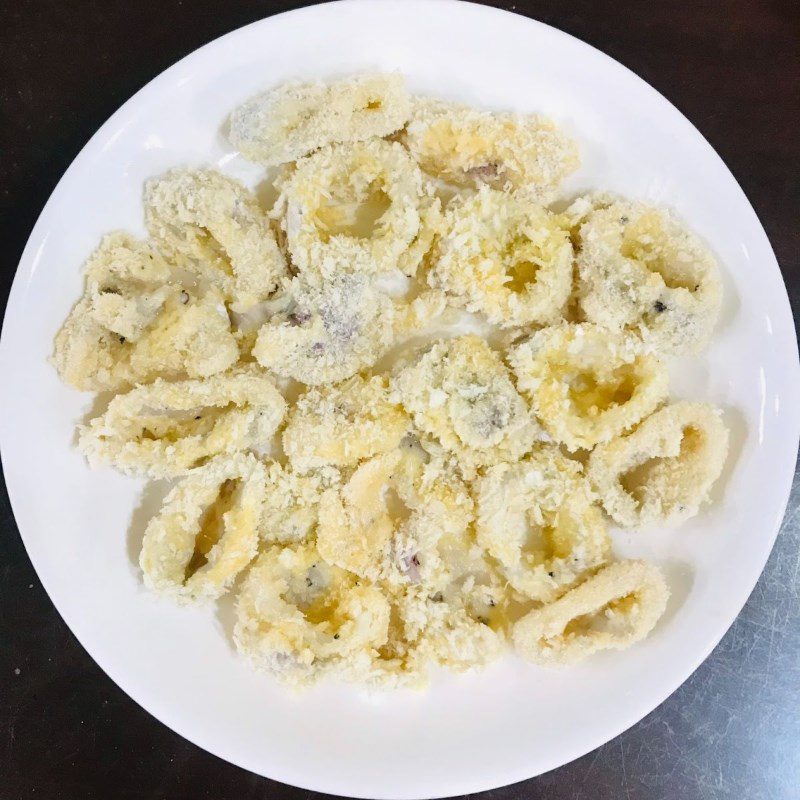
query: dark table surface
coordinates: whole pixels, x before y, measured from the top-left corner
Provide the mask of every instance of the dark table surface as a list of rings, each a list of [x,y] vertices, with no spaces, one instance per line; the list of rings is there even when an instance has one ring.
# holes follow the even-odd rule
[[[768,565],[746,607],[712,655],[676,693],[638,725],[591,754],[546,775],[485,795],[496,800],[547,798],[553,800],[800,799],[800,481],[796,481],[783,529]],[[69,632],[43,590],[23,549],[4,489],[0,499],[0,798],[202,799],[207,798],[306,798],[314,794],[277,784],[223,762],[183,740],[140,709],[101,672]],[[776,251],[796,314],[800,304],[800,4],[795,0],[726,0],[685,2],[545,0],[492,4],[550,23],[598,47],[646,79],[684,112],[723,157],[755,206]],[[214,38],[244,24],[303,3],[250,0],[19,0],[5,3],[0,39],[2,118],[0,125],[0,233],[3,237],[0,300],[4,307],[18,259],[35,218],[61,174],[96,128],[136,90],[176,60]]]

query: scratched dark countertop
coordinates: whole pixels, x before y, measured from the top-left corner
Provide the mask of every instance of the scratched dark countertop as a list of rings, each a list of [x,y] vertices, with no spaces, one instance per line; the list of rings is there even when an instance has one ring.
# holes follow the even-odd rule
[[[796,474],[786,518],[769,562],[745,608],[711,656],[679,690],[639,724],[589,755],[539,778],[484,794],[492,800],[717,800],[797,800],[800,792],[800,482]],[[107,678],[71,635],[44,592],[22,546],[3,485],[0,495],[0,799],[206,800],[224,798],[295,800],[316,795],[263,779],[217,759],[177,736],[143,711]],[[720,153],[750,198],[776,250],[795,313],[800,309],[800,63],[800,4],[795,0],[728,0],[681,2],[545,0],[539,2],[491,3],[554,25],[598,47],[642,76],[684,112]],[[0,32],[2,121],[0,125],[0,309],[4,307],[19,256],[35,219],[57,180],[92,133],[131,94],[173,62],[213,38],[256,19],[303,4],[262,0],[71,0],[20,0],[5,4]]]

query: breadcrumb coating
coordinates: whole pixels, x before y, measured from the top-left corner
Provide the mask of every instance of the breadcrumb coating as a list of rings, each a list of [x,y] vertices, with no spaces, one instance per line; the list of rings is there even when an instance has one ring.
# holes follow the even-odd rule
[[[515,461],[528,452],[542,433],[515,387],[500,357],[492,351],[484,340],[473,334],[449,340],[438,340],[392,378],[392,388],[420,430],[435,437],[455,457],[464,476],[473,477],[477,468],[505,461]]]
[[[377,587],[359,584],[355,576],[325,562],[312,545],[300,545],[293,547],[275,546],[263,552],[248,573],[237,600],[237,619],[234,630],[234,640],[239,651],[257,667],[290,684],[308,683],[330,672],[339,672],[341,677],[357,679],[370,662],[375,649],[386,643],[389,620],[389,603]]]
[[[396,449],[410,426],[410,420],[400,407],[389,400],[388,380],[381,375],[367,379],[355,375],[343,384],[311,388],[298,398],[294,405],[283,433],[283,449],[295,469],[302,472],[327,465],[346,466],[356,465],[359,461]]]
[[[532,611],[514,625],[513,642],[518,652],[527,660],[544,665],[558,665],[574,663],[602,650],[622,650],[639,641],[649,634],[665,610],[669,592],[663,576],[655,566],[641,561],[621,561],[608,566],[554,602]]]
[[[169,492],[159,513],[149,523],[145,532],[140,558],[145,584],[152,590],[169,595],[180,601],[209,601],[224,593],[236,577],[256,555],[259,523],[264,495],[264,467],[252,455],[239,453],[233,456],[219,457],[192,471]]]
[[[728,452],[728,432],[721,418],[721,411],[708,403],[681,401],[667,405],[645,420],[629,434],[597,447],[589,458],[588,473],[599,494],[605,509],[618,524],[627,527],[654,525],[676,525],[697,514],[702,503],[707,500],[709,491],[720,475]]]
[[[215,456],[265,448],[283,419],[287,405],[269,377],[253,365],[205,379],[168,382],[158,379],[152,384],[137,387],[112,399],[106,412],[79,429],[79,446],[93,468],[108,463],[128,474],[162,478],[175,477]]]
[[[619,201],[609,206],[595,209],[580,227],[577,261],[580,279],[579,300],[587,319],[614,330],[625,328],[637,331],[649,346],[659,352],[673,354],[694,354],[706,346],[718,317],[721,303],[721,283],[717,263],[707,248],[668,211],[639,203]]]
[[[399,143],[372,139],[367,141],[328,146],[299,161],[282,186],[282,194],[273,213],[280,217],[285,210],[285,229],[287,245],[294,267],[310,278],[319,274],[324,280],[345,272],[380,273],[396,268],[400,259],[418,240],[422,232],[422,248],[430,232],[422,230],[422,214],[429,214],[428,225],[435,224],[434,203],[418,166]],[[415,258],[407,256],[407,270]]]
[[[316,385],[343,380],[372,365],[389,347],[394,339],[395,306],[389,298],[374,290],[362,275],[342,275],[332,279],[322,287],[311,285],[298,278],[293,280],[288,293],[292,301],[287,310],[271,318],[260,330],[252,353],[261,365],[281,376],[291,378],[309,385]]]
[[[541,329],[511,349],[508,357],[520,389],[530,397],[534,413],[554,439],[572,451],[606,442],[631,428],[652,412],[667,398],[668,378],[666,366],[653,355],[646,352],[640,340],[632,334],[611,331],[591,324],[562,325]]]
[[[254,195],[239,182],[213,169],[196,170],[174,169],[162,176],[148,181],[145,187],[145,214],[148,231],[164,252],[179,260],[185,259],[221,290],[234,311],[241,312],[271,296],[286,272],[286,264],[270,227],[268,218]]]
[[[257,95],[234,110],[230,119],[230,141],[247,159],[270,166],[295,161],[314,151],[331,144],[357,142],[388,135],[403,127],[410,115],[410,101],[403,76],[397,73],[361,75],[331,82],[288,83]]]
[[[315,532],[318,521],[319,504],[322,494],[328,489],[338,487],[341,481],[341,472],[333,467],[326,466],[301,475],[288,466],[284,467],[279,462],[271,462],[266,467],[266,485],[264,505],[259,530],[261,540],[270,544],[294,544],[308,541]]]
[[[517,195],[511,195],[482,186],[478,194],[451,202],[445,215],[444,232],[438,242],[433,266],[428,276],[429,285],[443,290],[460,305],[470,311],[484,313],[491,323],[505,327],[550,324],[561,320],[572,288],[572,247],[567,232],[560,226],[558,218],[542,207]]]
[[[239,352],[221,296],[214,288],[197,286],[195,276],[170,266],[155,248],[124,233],[106,235],[85,265],[86,285],[84,295],[74,307],[56,337],[53,361],[63,380],[83,391],[119,391],[156,378],[205,377],[228,369],[238,358]]]
[[[541,445],[517,464],[500,464],[490,468],[474,484],[477,509],[477,540],[498,562],[511,585],[527,598],[549,603],[609,560],[611,545],[601,513],[593,503],[594,498],[580,464],[563,456],[558,448],[552,445]]]
[[[577,169],[580,162],[577,145],[549,120],[541,116],[484,111],[432,98],[414,98],[411,118],[405,130],[403,140],[416,160],[426,172],[451,183],[476,187],[487,185],[504,191],[517,190],[540,202],[549,202],[562,180]]]

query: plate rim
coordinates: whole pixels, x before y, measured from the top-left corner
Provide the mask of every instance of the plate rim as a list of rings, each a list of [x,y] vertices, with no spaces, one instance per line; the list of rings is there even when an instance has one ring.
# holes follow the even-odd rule
[[[132,107],[146,98],[202,52],[222,41],[242,35],[244,31],[269,24],[274,20],[290,16],[313,15],[318,9],[329,6],[350,6],[375,7],[375,0],[336,0],[290,10],[258,19],[206,42],[157,74],[120,105],[94,133],[76,155],[55,185],[31,229],[17,266],[7,301],[0,333],[0,373],[2,373],[10,347],[6,333],[8,320],[14,315],[15,298],[22,292],[24,281],[36,267],[35,250],[38,246],[47,212],[67,180],[96,150],[108,132]],[[517,23],[544,28],[552,35],[566,39],[593,52],[637,82],[693,135],[701,141],[708,157],[720,165],[739,192],[763,237],[776,267],[782,290],[780,301],[795,333],[793,344],[788,346],[793,358],[786,370],[791,372],[790,380],[796,391],[800,385],[800,363],[795,322],[784,277],[768,236],[747,195],[732,172],[706,138],[683,113],[655,88],[622,63],[590,44],[556,27],[512,11],[463,0],[383,0],[381,5],[398,7],[448,5],[455,8],[467,6],[488,16],[513,16]],[[0,384],[0,459],[15,526],[38,578],[58,614],[81,646],[106,675],[141,708],[168,728],[201,749],[254,774],[263,774],[220,748],[200,744],[192,733],[188,735],[180,725],[163,721],[169,715],[161,708],[157,714],[151,707],[154,703],[143,701],[125,686],[126,679],[118,679],[117,667],[110,667],[78,636],[48,587],[48,581],[39,573],[17,516],[13,485],[16,479],[9,479],[4,446],[7,435],[4,420],[5,392]],[[697,656],[686,674],[670,675],[667,689],[645,703],[646,710],[633,712],[612,726],[614,733],[604,741],[609,742],[650,714],[680,687],[708,657],[737,619],[762,574],[779,532],[786,511],[794,476],[793,470],[780,478],[780,512],[775,518],[771,535],[764,538],[763,559],[735,617]],[[447,797],[497,788],[538,776],[565,765],[605,744],[599,741],[588,749],[582,746],[575,747],[566,760],[532,776],[522,764],[502,777],[459,784],[457,778],[453,778],[453,790],[432,795],[416,790],[377,794],[348,791],[350,797],[390,797],[415,798]],[[295,778],[263,776],[278,782],[291,781],[291,785],[308,790],[322,792],[343,791],[340,787]],[[787,441],[793,442],[795,452],[800,441],[800,407],[796,407],[787,420]]]

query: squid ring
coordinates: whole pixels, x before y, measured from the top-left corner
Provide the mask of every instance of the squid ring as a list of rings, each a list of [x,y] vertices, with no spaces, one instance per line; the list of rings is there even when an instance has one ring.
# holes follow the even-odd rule
[[[409,428],[410,421],[401,408],[390,402],[387,380],[380,375],[367,379],[354,375],[342,385],[308,389],[295,403],[283,433],[283,449],[295,469],[303,472],[326,465],[347,466],[356,464],[360,461],[396,448]]]
[[[486,185],[505,191],[520,190],[532,199],[548,203],[562,180],[580,166],[577,145],[551,122],[541,116],[481,111],[457,104],[426,98],[416,98],[412,106],[412,115],[404,135],[404,140],[412,155],[425,171],[450,183],[476,187]]]
[[[93,467],[109,463],[126,473],[161,478],[177,476],[217,455],[230,454],[247,449],[264,450],[285,415],[286,402],[268,377],[252,366],[199,381],[166,382],[159,379],[151,385],[139,386],[112,399],[105,413],[80,430],[79,445]]]
[[[332,467],[323,467],[308,474],[302,475],[273,461],[267,467],[266,490],[263,510],[259,533],[263,541],[272,544],[292,544],[305,541],[311,536],[317,525],[319,504],[323,491],[338,486],[341,478],[339,471]]]
[[[641,561],[622,561],[608,566],[554,602],[532,611],[516,623],[513,630],[514,646],[525,659],[543,665],[555,665],[573,663],[601,650],[622,650],[646,637],[664,612],[669,595],[669,591],[662,575],[656,567]]]
[[[573,451],[607,441],[631,428],[657,408],[667,396],[668,378],[665,365],[654,356],[645,352],[640,340],[633,334],[607,330],[592,324],[564,325],[541,329],[509,352],[509,360],[517,378],[519,388],[531,398],[533,411],[553,438]]]
[[[382,273],[394,269],[405,252],[415,243],[422,225],[421,214],[430,204],[419,168],[400,144],[375,139],[364,142],[328,146],[300,161],[284,183],[281,198],[273,214],[286,209],[285,227],[288,247],[293,265],[301,272],[321,275],[325,279],[342,272]]]
[[[721,285],[718,266],[708,249],[696,236],[684,228],[670,212],[639,203],[619,202],[592,212],[579,230],[579,250],[577,260],[580,281],[578,292],[581,306],[588,320],[615,330],[625,327],[639,332],[645,342],[657,351],[674,354],[695,354],[707,344],[719,314],[721,299]]]
[[[286,84],[253,97],[235,109],[230,118],[230,140],[247,159],[270,166],[292,162],[328,144],[359,141],[388,135],[403,127],[410,113],[410,101],[403,76],[399,74],[373,74],[353,77],[329,83],[315,82]]]
[[[314,286],[295,278],[289,290],[291,297],[289,308],[271,319],[260,329],[253,352],[259,363],[282,377],[289,377],[309,385],[340,381],[375,363],[393,343],[395,307],[389,298],[373,289],[362,276],[346,275],[335,278],[321,286]]]
[[[465,478],[471,478],[479,467],[506,461],[515,461],[530,450],[541,431],[512,382],[505,366],[484,340],[473,334],[452,339],[437,341],[411,363],[401,368],[393,379],[392,388],[419,429],[439,440],[444,448],[455,455]]]
[[[145,187],[145,213],[148,230],[164,251],[176,258],[188,259],[191,267],[197,270],[206,269],[205,276],[222,290],[235,312],[243,312],[268,298],[278,287],[279,282],[286,272],[286,265],[266,215],[261,209],[255,196],[239,182],[214,170],[209,169],[194,171],[175,168],[159,178],[149,180]]]
[[[451,203],[446,214],[445,232],[438,242],[438,257],[428,277],[429,285],[443,290],[469,311],[484,313],[490,322],[506,327],[549,324],[561,319],[572,288],[572,246],[567,232],[560,226],[558,218],[539,205],[517,196],[482,187],[477,194]]]
[[[418,583],[429,584],[441,561],[433,550],[442,535],[459,535],[465,531],[472,517],[472,502],[463,484],[455,478],[425,464],[425,456],[416,448],[410,445],[365,461],[341,489],[328,491],[321,498],[319,511],[318,548],[327,561],[371,580],[383,578],[399,584]]]
[[[711,487],[721,474],[728,450],[728,432],[721,419],[719,410],[707,403],[682,401],[670,404],[656,412],[629,434],[596,448],[588,461],[588,474],[599,494],[606,510],[617,523],[625,527],[653,525],[675,525],[697,514]]]
[[[257,554],[258,528],[264,494],[264,468],[252,455],[238,454],[232,457],[220,457],[191,472],[169,492],[158,515],[149,522],[145,532],[140,558],[145,584],[154,591],[171,595],[183,601],[207,601],[222,595],[237,576]]]
[[[211,286],[203,290],[196,285],[194,276],[178,273],[150,246],[123,233],[105,236],[85,265],[86,285],[84,296],[72,310],[55,339],[54,362],[62,378],[78,389],[95,391],[122,390],[134,384],[152,381],[156,377],[201,377],[225,370],[238,359],[239,353],[226,310],[218,291]]]
[[[606,563],[610,554],[610,542],[600,510],[592,504],[591,491],[578,463],[563,456],[556,446],[543,445],[516,464],[502,464],[492,467],[475,483],[478,541],[498,562],[513,588],[532,600],[550,602],[580,581],[590,572]]]
[[[290,683],[306,681],[321,674],[327,668],[335,668],[337,660],[346,659],[352,663],[362,656],[364,663],[369,664],[376,648],[387,642],[389,619],[389,603],[377,587],[358,584],[354,576],[325,562],[312,545],[299,545],[295,547],[273,547],[261,554],[248,573],[237,600],[234,639],[237,647],[253,664]]]

